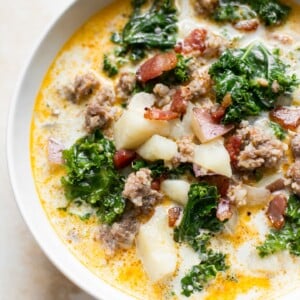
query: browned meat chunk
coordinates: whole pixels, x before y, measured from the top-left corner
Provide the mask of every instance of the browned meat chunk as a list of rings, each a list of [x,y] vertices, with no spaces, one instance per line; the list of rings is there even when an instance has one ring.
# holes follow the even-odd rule
[[[216,215],[218,219],[222,222],[231,218],[233,214],[233,213],[231,209],[230,201],[227,199],[221,198],[219,202],[217,207],[217,211]]]
[[[268,209],[266,213],[268,217],[274,228],[278,229],[278,230],[282,228],[285,222],[284,217],[285,212],[287,205],[287,200],[285,196],[283,195],[276,195],[271,201],[269,204]]]
[[[191,162],[193,161],[195,146],[196,145],[192,142],[192,138],[188,136],[186,136],[176,141],[178,142],[177,143],[178,149],[178,154],[174,157],[173,161],[174,165],[176,165],[180,163],[184,163]]]
[[[63,88],[63,93],[67,100],[77,103],[83,100],[92,94],[96,89],[100,87],[100,83],[99,81],[93,73],[90,72],[85,74],[76,76],[73,84],[72,84]]]
[[[113,118],[112,117],[109,107],[103,106],[102,106],[96,101],[92,101],[92,102],[88,104],[86,111],[85,120],[85,125],[87,132],[91,132],[98,128],[99,129],[106,128],[110,125]]]
[[[111,106],[115,101],[115,95],[112,87],[105,85],[106,86],[102,86],[101,88],[95,96],[95,101],[97,101],[100,105],[107,106]]]
[[[293,138],[291,142],[291,147],[293,154],[295,158],[299,158],[300,156],[300,134],[296,134]]]
[[[115,223],[111,226],[107,225],[101,225],[99,232],[97,235],[97,237],[101,242],[106,254],[110,256],[114,254],[117,250],[122,249],[129,249],[133,243],[139,227],[139,223],[136,218],[135,212],[132,211],[125,213],[120,221]]]
[[[257,127],[251,126],[246,126],[238,131],[237,136],[242,140],[242,147],[240,152],[237,158],[237,168],[241,170],[248,171],[252,171],[260,167],[271,168],[278,166],[285,153],[285,150],[287,150],[287,145],[278,140],[274,137],[267,134],[261,129]]]
[[[267,185],[266,188],[267,189],[271,192],[273,192],[281,190],[285,188],[286,184],[285,179],[281,178],[280,178],[275,181]]]
[[[296,161],[295,163],[291,165],[289,169],[288,168],[287,176],[291,181],[291,188],[294,193],[300,196],[300,161]]]
[[[239,30],[246,31],[254,31],[258,28],[259,24],[259,20],[257,19],[250,19],[248,20],[244,20],[238,21],[238,22],[234,24],[234,27]]]
[[[168,210],[168,221],[169,227],[174,227],[179,219],[181,215],[182,211],[182,208],[180,207],[173,207]]]
[[[123,196],[129,200],[137,207],[141,209],[142,213],[147,214],[151,212],[156,204],[161,200],[162,196],[159,192],[151,188],[152,181],[151,172],[149,169],[144,168],[135,173],[131,173],[128,177],[125,183],[124,191],[123,192]]]
[[[52,138],[49,138],[48,141],[48,159],[50,163],[57,164],[62,164],[64,160],[63,159],[62,152],[65,148],[63,144],[60,142]]]
[[[217,0],[197,0],[195,3],[195,7],[196,11],[200,14],[205,14],[209,15],[214,12],[215,9],[218,5],[219,1]]]
[[[120,75],[120,78],[117,84],[116,90],[117,96],[118,97],[122,99],[128,99],[134,89],[136,82],[136,77],[134,73],[125,72]]]

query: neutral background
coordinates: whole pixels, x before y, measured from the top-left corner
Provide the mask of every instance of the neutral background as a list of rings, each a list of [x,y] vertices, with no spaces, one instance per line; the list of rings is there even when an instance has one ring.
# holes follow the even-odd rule
[[[53,18],[67,6],[73,0],[0,0],[0,300],[69,300],[91,300],[91,298],[68,281],[48,260],[41,251],[32,237],[21,217],[15,202],[9,181],[6,162],[5,141],[7,118],[10,104],[20,73],[34,46]]]

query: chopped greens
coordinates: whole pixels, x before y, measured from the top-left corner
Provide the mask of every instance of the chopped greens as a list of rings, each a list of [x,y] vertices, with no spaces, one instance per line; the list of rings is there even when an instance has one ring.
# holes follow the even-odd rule
[[[147,11],[142,10],[142,6],[148,1],[132,1],[132,3],[134,10],[128,22],[121,33],[114,33],[112,36],[112,41],[120,45],[123,50],[120,55],[124,55],[129,54],[130,59],[133,61],[137,61],[145,57],[145,51],[151,49],[170,49],[174,47],[177,37],[177,11],[173,0],[155,0]]]
[[[287,133],[278,123],[270,121],[270,126],[272,129],[276,137],[280,140],[284,140],[286,137]]]
[[[269,255],[280,251],[287,250],[293,255],[300,256],[300,198],[295,195],[293,195],[289,198],[285,216],[285,223],[284,227],[280,230],[272,230],[267,236],[265,242],[261,245],[257,247],[258,252],[261,257],[265,257]]]
[[[107,56],[109,55],[104,55],[103,62],[103,71],[110,77],[112,77],[118,74],[119,71],[117,65]]]
[[[217,202],[219,197],[216,186],[212,186],[206,183],[198,183],[191,186],[188,196],[188,202],[185,208],[181,224],[174,230],[174,238],[176,242],[184,242],[191,246],[199,255],[202,261],[197,265],[193,266],[192,268],[181,281],[182,289],[182,294],[188,297],[196,291],[201,291],[209,281],[216,277],[217,272],[224,271],[228,268],[225,262],[225,255],[221,253],[217,253],[208,248],[210,239],[213,233],[220,231],[224,224],[216,218],[216,214]]]
[[[288,75],[288,66],[283,63],[278,56],[272,54],[266,47],[259,43],[254,43],[245,48],[241,49],[227,50],[222,54],[218,61],[211,66],[209,72],[214,82],[214,88],[218,102],[222,103],[225,97],[230,98],[231,103],[227,109],[223,121],[224,124],[233,123],[238,123],[250,116],[256,116],[263,110],[269,110],[273,108],[279,96],[292,92],[299,83],[295,75]]]
[[[89,204],[97,210],[97,214],[103,222],[110,224],[114,222],[124,211],[125,207],[125,201],[121,195],[124,184],[124,179],[115,169],[113,163],[113,156],[115,152],[115,148],[112,142],[104,137],[100,131],[96,132],[80,139],[68,150],[64,150],[63,154],[67,175],[61,179],[62,184],[64,188],[66,198],[71,202],[80,200]]]
[[[163,160],[159,160],[154,162],[148,162],[142,159],[138,159],[132,163],[132,168],[135,172],[138,171],[143,168],[147,168],[151,170],[151,172],[152,178],[156,179],[162,177],[166,177],[174,179],[179,177],[187,173],[192,173],[192,165],[187,163],[185,164],[181,164],[177,167],[172,169],[165,166],[164,162]]]
[[[219,22],[227,22],[234,23],[241,20],[246,20],[254,18],[259,17],[262,22],[267,26],[280,25],[285,21],[288,16],[290,11],[290,7],[276,0],[263,0],[259,1],[251,0],[223,0],[219,2],[218,7],[212,15],[213,19]]]

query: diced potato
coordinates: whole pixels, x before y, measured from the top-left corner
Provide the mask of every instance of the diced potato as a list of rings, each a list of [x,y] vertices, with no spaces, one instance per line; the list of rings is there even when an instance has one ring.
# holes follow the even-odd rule
[[[188,193],[190,188],[190,184],[186,181],[182,180],[164,180],[161,185],[161,189],[164,194],[172,200],[182,205],[186,205],[188,200]]]
[[[159,135],[154,135],[144,144],[137,150],[137,153],[143,158],[150,161],[161,160],[170,161],[177,153],[177,144],[173,141]]]
[[[129,103],[128,108],[129,109],[127,110],[144,112],[145,108],[148,107],[152,107],[155,101],[155,99],[154,95],[142,92],[143,93],[139,93],[133,96]]]
[[[243,188],[245,188],[247,191],[247,204],[248,206],[265,205],[269,202],[271,193],[270,191],[263,187],[257,187],[246,185],[244,183]]]
[[[195,106],[194,104],[190,103],[188,105],[186,114],[184,116],[182,121],[177,119],[171,122],[171,128],[170,137],[175,139],[179,139],[186,136],[193,136],[194,134],[191,126],[192,122],[193,109]]]
[[[218,138],[208,143],[199,145],[195,147],[195,152],[193,161],[194,163],[220,175],[223,175],[227,177],[232,177],[232,171],[230,162],[230,158],[228,153],[224,146],[224,138]]]
[[[170,276],[175,272],[177,263],[177,250],[172,235],[172,230],[168,225],[168,216],[166,207],[159,206],[156,209],[155,213],[148,223],[141,226],[136,241],[137,253],[143,265],[145,271],[152,282],[156,282],[160,280],[165,279]]]
[[[123,149],[134,150],[144,143],[152,136],[155,134],[159,134],[163,136],[169,136],[169,123],[166,121],[154,121],[145,119],[143,112],[132,111],[128,110],[130,111],[125,111],[118,121],[115,123],[114,130],[114,138],[116,145],[116,149]]]

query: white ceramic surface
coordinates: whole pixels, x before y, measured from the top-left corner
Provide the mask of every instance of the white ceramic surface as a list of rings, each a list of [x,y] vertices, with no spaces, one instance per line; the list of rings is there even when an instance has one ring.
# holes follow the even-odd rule
[[[33,235],[43,250],[56,266],[69,278],[75,283],[95,297],[104,300],[127,300],[132,299],[103,282],[86,269],[65,247],[52,228],[44,213],[36,193],[31,173],[29,154],[29,143],[30,123],[35,97],[44,76],[50,64],[53,60],[61,47],[76,29],[93,14],[110,1],[92,0],[78,0],[63,14],[59,18],[49,29],[46,35],[40,42],[25,70],[17,89],[12,105],[9,118],[9,123],[7,135],[7,155],[11,180],[17,202],[24,218]],[[300,295],[300,291],[286,297],[286,299],[299,299]]]

